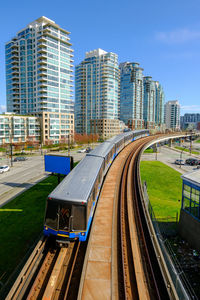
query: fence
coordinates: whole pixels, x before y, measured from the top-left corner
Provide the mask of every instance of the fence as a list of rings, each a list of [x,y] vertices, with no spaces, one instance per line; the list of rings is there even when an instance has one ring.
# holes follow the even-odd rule
[[[175,288],[179,299],[189,300],[192,299],[197,300],[199,299],[196,295],[194,291],[186,277],[186,276],[181,267],[180,263],[179,263],[167,237],[175,233],[175,225],[178,221],[177,217],[174,218],[168,217],[165,219],[157,219],[155,215],[151,204],[148,196],[146,182],[143,186],[144,196],[144,200],[149,212],[154,229],[163,255],[169,272]],[[165,221],[166,222],[162,222],[162,220]],[[171,224],[168,223],[173,223]]]

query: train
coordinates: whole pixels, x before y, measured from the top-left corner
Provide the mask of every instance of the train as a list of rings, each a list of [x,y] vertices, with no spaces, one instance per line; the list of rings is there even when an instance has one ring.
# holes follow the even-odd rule
[[[48,196],[46,205],[43,234],[46,236],[54,238],[58,244],[62,246],[74,240],[86,241],[91,224],[103,181],[106,174],[114,159],[124,147],[135,140],[142,137],[149,135],[149,130],[145,129],[142,130],[128,131],[111,138],[102,143],[84,157],[79,163]]]

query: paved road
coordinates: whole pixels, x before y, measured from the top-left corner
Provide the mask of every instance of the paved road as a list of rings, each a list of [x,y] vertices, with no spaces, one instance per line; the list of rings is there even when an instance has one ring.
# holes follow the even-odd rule
[[[13,162],[13,167],[11,167],[9,172],[6,172],[0,175],[0,208],[4,204],[9,201],[18,194],[37,183],[39,181],[45,178],[50,173],[44,171],[44,156],[38,155],[28,157],[28,160],[20,162]],[[74,150],[70,152],[70,155],[74,157],[75,162],[80,160],[86,155],[83,153],[78,153]],[[8,159],[0,160],[0,165],[8,164]],[[66,155],[66,153],[58,153],[62,155]]]

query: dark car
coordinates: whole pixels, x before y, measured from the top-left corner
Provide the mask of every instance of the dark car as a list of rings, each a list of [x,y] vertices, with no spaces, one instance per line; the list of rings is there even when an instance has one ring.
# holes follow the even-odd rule
[[[15,162],[20,161],[24,161],[28,159],[25,157],[15,157],[13,161]]]
[[[180,165],[184,165],[184,161],[179,159],[178,158],[175,162],[175,164]]]
[[[200,161],[198,159],[192,158],[188,158],[190,159],[186,159],[185,162],[187,164],[192,166],[197,165],[199,165],[200,163]]]
[[[92,151],[92,148],[88,147],[86,149],[86,153],[90,153],[88,152]]]

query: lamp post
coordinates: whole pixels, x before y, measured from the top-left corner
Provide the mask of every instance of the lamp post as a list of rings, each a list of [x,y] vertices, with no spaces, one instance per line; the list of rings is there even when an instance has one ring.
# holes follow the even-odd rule
[[[180,154],[180,167],[181,169],[181,164],[182,156],[183,152],[186,147],[187,146],[184,146]]]
[[[192,136],[190,136],[190,154],[191,156],[192,148]]]
[[[68,156],[70,156],[70,134],[68,134]]]

